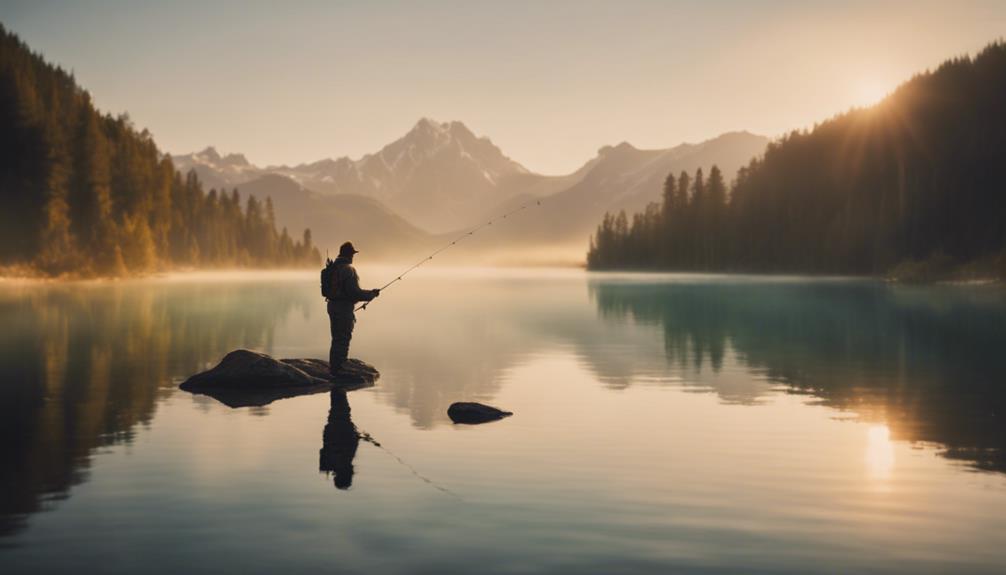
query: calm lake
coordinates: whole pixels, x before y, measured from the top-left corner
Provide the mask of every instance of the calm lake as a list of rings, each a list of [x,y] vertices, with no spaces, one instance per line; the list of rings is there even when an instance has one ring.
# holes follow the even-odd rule
[[[0,283],[0,573],[350,572],[355,573],[1004,573],[1006,561],[1006,291],[995,287],[902,287],[861,280],[677,275],[609,275],[570,270],[501,271],[420,269],[359,314],[352,352],[383,372],[377,386],[343,395],[320,393],[239,409],[176,388],[187,376],[213,365],[228,351],[244,346],[280,357],[328,357],[328,321],[315,273],[187,275],[157,280],[72,284]],[[447,405],[464,399],[485,402],[516,412],[512,418],[480,426],[454,426],[446,416]],[[385,283],[398,269],[359,266],[364,287]]]

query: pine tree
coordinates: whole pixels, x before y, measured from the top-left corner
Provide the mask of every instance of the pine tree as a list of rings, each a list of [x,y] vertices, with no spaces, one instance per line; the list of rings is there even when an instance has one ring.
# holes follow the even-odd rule
[[[60,274],[71,270],[76,264],[75,240],[70,230],[69,197],[70,174],[72,166],[65,135],[56,122],[54,113],[47,123],[46,136],[48,155],[46,185],[46,199],[44,211],[44,221],[40,236],[37,264],[41,269],[51,274]],[[54,98],[49,107],[55,112],[59,111],[61,104],[59,100]]]
[[[110,166],[110,151],[100,117],[90,113],[85,120],[83,139],[83,178],[84,188],[80,193],[80,211],[79,226],[76,235],[84,239],[86,253],[90,254],[95,269],[102,273],[117,273],[121,268],[121,250],[117,250],[115,223],[112,218],[112,196]]]
[[[719,168],[713,164],[706,185],[706,217],[707,241],[706,268],[711,269],[721,269],[724,262],[722,256],[726,248],[726,237],[728,233],[725,223],[725,219],[727,207],[727,195],[726,186]]]
[[[677,181],[673,173],[669,173],[664,181],[662,197],[662,220],[660,224],[663,232],[660,236],[661,243],[657,257],[662,265],[669,266],[673,264],[673,255],[675,247],[673,233],[680,224],[681,209],[678,205]]]

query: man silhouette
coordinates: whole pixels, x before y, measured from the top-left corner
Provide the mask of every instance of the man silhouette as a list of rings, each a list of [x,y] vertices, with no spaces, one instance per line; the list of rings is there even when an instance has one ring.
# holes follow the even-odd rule
[[[323,446],[320,452],[319,463],[319,470],[332,474],[335,487],[339,489],[348,489],[352,484],[354,473],[353,460],[357,451],[360,440],[360,434],[351,419],[351,411],[346,393],[338,390],[333,390],[330,395],[330,410],[327,422],[323,431]]]
[[[355,320],[354,308],[357,302],[370,301],[379,295],[379,289],[365,290],[360,288],[358,275],[352,264],[356,250],[351,242],[345,242],[341,246],[331,274],[330,298],[328,298],[327,308],[330,319],[330,327],[332,339],[329,358],[331,374],[337,374],[347,358]]]

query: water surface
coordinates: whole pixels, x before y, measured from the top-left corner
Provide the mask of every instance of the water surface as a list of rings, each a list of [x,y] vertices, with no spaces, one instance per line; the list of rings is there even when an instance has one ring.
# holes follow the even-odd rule
[[[352,352],[383,371],[377,387],[344,395],[316,394],[238,410],[176,389],[179,382],[241,346],[283,357],[326,357],[328,325],[314,274],[242,274],[109,283],[0,284],[0,457],[0,568],[5,572],[231,572],[574,573],[761,572],[998,573],[1006,569],[1006,422],[1006,363],[1006,294],[991,287],[898,287],[859,280],[722,276],[588,274],[576,271],[431,270],[409,276],[359,316]],[[516,412],[513,418],[482,426],[452,426],[445,413],[450,402],[485,401]],[[362,267],[363,284],[381,284],[396,270]]]

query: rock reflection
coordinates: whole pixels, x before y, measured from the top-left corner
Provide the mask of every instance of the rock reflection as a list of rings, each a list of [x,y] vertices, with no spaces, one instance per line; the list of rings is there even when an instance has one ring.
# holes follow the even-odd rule
[[[0,316],[6,320],[0,335],[0,462],[0,535],[8,535],[22,528],[28,515],[45,508],[48,501],[65,498],[70,488],[86,479],[91,454],[100,447],[131,441],[136,426],[151,423],[158,400],[173,391],[178,382],[172,380],[202,369],[229,350],[238,347],[271,348],[275,323],[295,308],[308,306],[302,295],[267,284],[179,284],[144,282],[126,282],[119,284],[72,284],[68,286],[27,285],[0,290]]]
[[[663,333],[664,356],[668,365],[677,369],[720,371],[725,357],[733,355],[749,374],[761,374],[769,383],[782,384],[791,392],[813,395],[821,403],[855,413],[864,420],[885,423],[892,439],[943,445],[943,454],[980,469],[1006,471],[1006,418],[1002,417],[1006,403],[1006,366],[999,353],[1006,340],[1006,296],[998,289],[892,287],[870,282],[703,281],[680,283],[632,283],[600,280],[592,283],[589,290],[603,319],[610,324],[640,323],[658,325]],[[772,388],[754,386],[743,402],[755,402]],[[712,377],[713,392],[724,393]]]
[[[583,275],[551,280],[530,276],[518,279],[480,278],[459,282],[447,291],[440,279],[397,294],[394,308],[368,310],[358,350],[384,372],[376,392],[422,428],[449,422],[445,414],[451,401],[490,401],[505,380],[505,372],[536,354],[575,353],[606,387],[621,388],[645,380],[695,386],[733,403],[756,404],[781,388],[855,414],[863,420],[886,425],[888,439],[939,444],[945,455],[977,468],[1006,471],[1006,425],[1002,416],[1006,399],[1006,365],[998,356],[1006,338],[1006,296],[994,289],[894,288],[867,282],[797,282],[738,280],[621,280],[591,275],[588,299],[584,297]],[[86,478],[91,454],[101,446],[130,441],[137,426],[151,424],[158,401],[172,393],[180,379],[214,365],[226,352],[241,346],[271,353],[278,326],[284,325],[280,345],[317,356],[327,349],[327,327],[312,283],[136,283],[6,288],[0,291],[0,316],[6,320],[0,335],[0,458],[0,536],[23,527],[26,518]],[[345,397],[332,397],[318,468],[332,473],[337,488],[353,485],[353,458],[363,437],[353,424]],[[870,457],[882,475],[889,442],[877,432]]]

